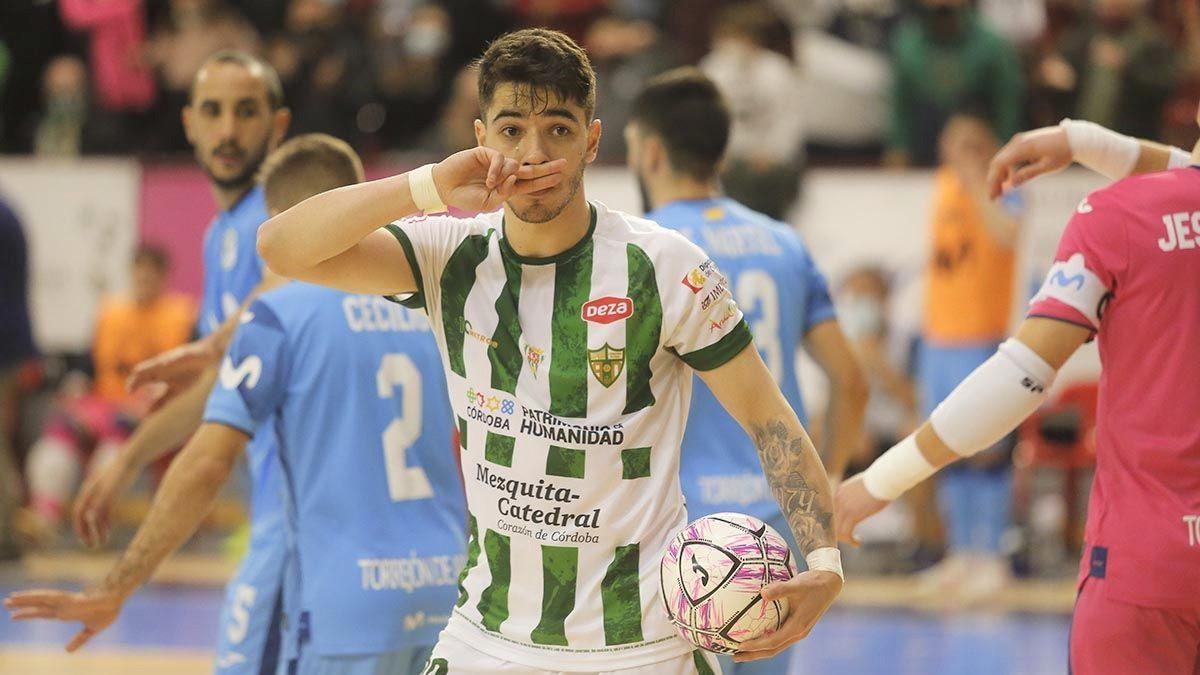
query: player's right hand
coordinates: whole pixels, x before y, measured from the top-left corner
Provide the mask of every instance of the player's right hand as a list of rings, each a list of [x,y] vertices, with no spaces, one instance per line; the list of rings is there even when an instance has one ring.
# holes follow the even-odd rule
[[[886,507],[889,502],[877,499],[870,494],[863,483],[862,474],[858,474],[842,483],[837,489],[834,498],[834,532],[838,540],[857,546],[861,543],[854,534],[854,530],[860,522]]]
[[[88,475],[73,506],[72,521],[74,531],[81,542],[88,547],[95,548],[105,544],[110,530],[110,518],[111,510],[117,499],[131,483],[133,476],[119,454],[112,460],[100,466]]]
[[[134,367],[126,383],[127,390],[132,392],[151,384],[157,390],[152,393],[152,410],[160,407],[176,395],[191,386],[204,371],[219,360],[221,355],[208,338],[204,338],[171,349],[163,353],[139,363]]]
[[[119,595],[106,590],[91,590],[80,593],[55,590],[39,590],[12,593],[4,601],[4,607],[9,610],[11,619],[17,621],[36,619],[53,619],[61,621],[81,621],[84,627],[66,644],[66,651],[75,652],[98,633],[113,623],[121,611],[123,600]]]
[[[560,159],[538,164],[523,164],[492,148],[478,146],[453,154],[433,167],[433,178],[439,195],[445,204],[465,211],[486,212],[497,209],[513,196],[529,193],[555,186],[564,179],[563,170],[566,166],[566,159]]]
[[[988,170],[987,183],[989,196],[994,199],[1000,196],[1004,191],[1015,188],[1038,176],[1059,171],[1069,166],[1073,160],[1073,154],[1068,142],[1066,131],[1057,125],[1016,134],[992,159]]]

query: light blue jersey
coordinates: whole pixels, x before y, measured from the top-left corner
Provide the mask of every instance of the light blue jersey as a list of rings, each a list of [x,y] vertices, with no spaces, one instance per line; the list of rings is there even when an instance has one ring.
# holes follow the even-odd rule
[[[299,579],[298,601],[288,589],[289,622],[302,652],[309,650],[324,657],[394,653],[415,646],[433,646],[457,599],[457,576],[466,559],[466,507],[453,439],[453,423],[440,356],[425,316],[376,296],[352,295],[296,281],[261,296],[248,310],[223,362],[220,380],[209,401],[204,419],[238,428],[252,435],[272,425],[278,434],[294,528],[298,566],[288,580]]]
[[[222,675],[257,675],[260,671],[272,669],[278,648],[276,615],[287,546],[284,535],[283,484],[274,434],[259,434],[246,451],[251,480],[250,509],[251,534],[248,549],[233,580],[228,585],[220,620],[217,649],[217,671]],[[254,188],[229,209],[218,214],[205,233],[203,249],[204,283],[199,329],[202,335],[212,334],[229,316],[236,314],[242,303],[261,281],[264,264],[256,250],[257,229],[268,217],[263,191],[261,186]]]
[[[800,237],[787,225],[749,209],[728,198],[676,201],[646,215],[663,226],[680,231],[709,254],[729,280],[734,296],[752,330],[756,346],[790,405],[804,423],[805,415],[795,368],[795,350],[804,336],[818,324],[836,317],[825,279],[817,269]],[[690,519],[725,510],[746,513],[772,523],[779,523],[780,510],[767,485],[753,443],[736,421],[732,419],[701,380],[696,380],[682,449],[681,480]]]

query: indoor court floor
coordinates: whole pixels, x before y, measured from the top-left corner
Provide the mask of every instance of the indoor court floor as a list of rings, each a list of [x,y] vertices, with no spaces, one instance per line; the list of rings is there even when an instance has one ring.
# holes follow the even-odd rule
[[[901,578],[859,579],[848,584],[838,607],[827,616],[796,653],[787,675],[823,674],[954,675],[1056,675],[1066,672],[1066,651],[1072,590],[1070,583],[1025,583],[1005,595],[1000,609],[951,613],[912,609],[907,594],[913,584]],[[74,656],[61,650],[77,626],[44,621],[15,623],[0,615],[0,675],[197,675],[211,672],[211,651],[222,594],[220,582],[231,570],[229,564],[217,558],[178,556],[167,564],[151,586],[135,594],[116,623]],[[105,554],[36,557],[0,573],[0,594],[36,585],[75,589],[102,575],[113,559]]]

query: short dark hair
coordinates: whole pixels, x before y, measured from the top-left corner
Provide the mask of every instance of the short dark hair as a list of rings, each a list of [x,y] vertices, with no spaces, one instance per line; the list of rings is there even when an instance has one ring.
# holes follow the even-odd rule
[[[581,106],[590,120],[595,111],[596,83],[595,73],[586,52],[566,34],[549,29],[531,28],[508,33],[491,42],[476,64],[479,74],[479,94],[481,110],[489,108],[498,85],[508,82],[517,85],[518,96],[527,96],[535,108],[540,105],[542,109],[550,105],[550,93],[564,101],[571,101]]]
[[[263,185],[266,204],[272,212],[281,212],[310,197],[335,188],[358,183],[364,179],[362,164],[357,154],[346,142],[325,134],[313,133],[298,136],[285,142],[265,159],[259,173],[259,182]]]
[[[138,265],[145,264],[153,267],[160,273],[165,273],[169,270],[170,264],[170,260],[169,255],[165,249],[157,245],[144,243],[138,246],[135,250],[133,257],[133,264]]]
[[[227,49],[216,52],[206,59],[193,77],[188,99],[189,105],[193,102],[196,86],[200,73],[210,66],[219,63],[226,63],[238,65],[248,70],[260,69],[266,89],[268,104],[272,110],[278,110],[284,106],[284,95],[282,83],[276,70],[267,62],[250,53],[238,50]]]
[[[670,165],[678,172],[701,181],[712,180],[717,174],[729,140],[731,124],[731,114],[722,96],[714,83],[696,67],[684,67],[671,70],[651,79],[636,97],[631,106],[630,120],[645,133],[660,138],[665,147]]]

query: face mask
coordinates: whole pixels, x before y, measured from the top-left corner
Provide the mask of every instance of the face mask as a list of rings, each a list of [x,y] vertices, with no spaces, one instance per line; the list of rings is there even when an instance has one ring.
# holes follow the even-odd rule
[[[860,295],[852,295],[846,297],[838,304],[837,311],[839,321],[841,325],[851,339],[860,339],[883,335],[884,313],[881,303],[876,298]]]

